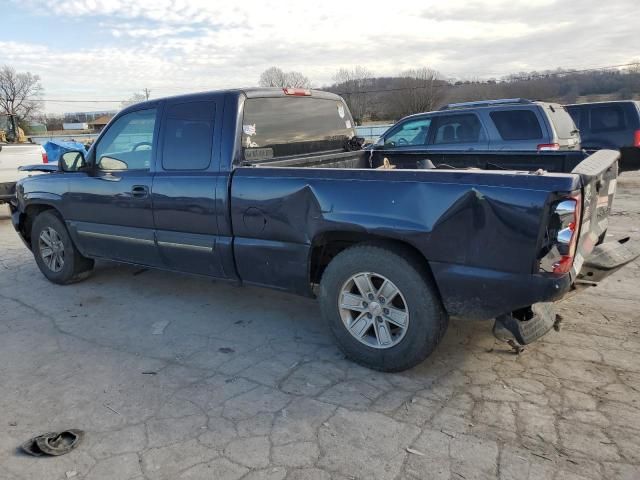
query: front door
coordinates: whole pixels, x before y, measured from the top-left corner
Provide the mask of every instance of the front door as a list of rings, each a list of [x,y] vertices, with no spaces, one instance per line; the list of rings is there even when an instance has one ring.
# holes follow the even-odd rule
[[[99,138],[89,157],[94,169],[91,175],[70,175],[69,193],[65,201],[69,227],[81,251],[86,255],[151,266],[161,266],[155,240],[151,194],[154,162],[157,148],[158,108],[146,108],[124,114],[108,126],[108,130]]]

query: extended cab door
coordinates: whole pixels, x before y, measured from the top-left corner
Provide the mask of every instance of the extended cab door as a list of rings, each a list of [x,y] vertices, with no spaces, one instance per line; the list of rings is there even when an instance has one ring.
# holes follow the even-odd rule
[[[112,122],[98,140],[90,153],[89,162],[92,166],[91,173],[68,174],[68,192],[64,197],[65,218],[81,251],[86,255],[151,266],[161,265],[155,242],[151,195],[154,159],[157,149],[159,107],[144,106],[137,110],[124,113]]]
[[[152,187],[153,213],[156,229],[156,239],[163,263],[168,268],[179,271],[208,275],[221,278],[227,278],[221,263],[217,245],[218,229],[216,213],[216,186],[219,175],[220,151],[220,138],[223,96],[211,95],[198,100],[168,100],[165,106],[160,139],[160,153],[157,160],[157,173]]]

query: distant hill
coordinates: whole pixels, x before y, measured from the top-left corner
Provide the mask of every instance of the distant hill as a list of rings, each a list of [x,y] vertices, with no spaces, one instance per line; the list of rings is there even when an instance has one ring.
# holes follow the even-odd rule
[[[640,64],[631,68],[582,72],[575,72],[559,70],[547,72],[526,72],[513,75],[497,80],[458,81],[443,78],[439,75],[418,78],[405,76],[393,77],[374,77],[333,84],[323,89],[343,95],[350,107],[357,123],[376,121],[393,121],[409,114],[438,109],[443,105],[449,103],[502,98],[523,98],[555,102],[563,104],[609,100],[632,99],[640,99]]]

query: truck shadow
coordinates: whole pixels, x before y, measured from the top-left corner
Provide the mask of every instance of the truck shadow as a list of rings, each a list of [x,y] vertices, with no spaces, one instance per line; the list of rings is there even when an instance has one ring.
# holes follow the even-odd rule
[[[54,293],[53,300],[64,314],[56,316],[56,323],[61,330],[93,343],[186,366],[226,375],[242,376],[274,387],[279,386],[298,394],[352,379],[368,384],[410,382],[423,389],[455,370],[461,370],[478,363],[478,356],[493,350],[495,342],[488,322],[467,322],[453,319],[442,343],[433,355],[419,366],[398,374],[388,374],[372,371],[347,360],[336,346],[320,315],[318,304],[315,300],[255,287],[240,287],[202,277],[184,275],[98,261],[93,276],[81,283],[66,287],[50,286]],[[296,386],[280,384],[296,377]]]

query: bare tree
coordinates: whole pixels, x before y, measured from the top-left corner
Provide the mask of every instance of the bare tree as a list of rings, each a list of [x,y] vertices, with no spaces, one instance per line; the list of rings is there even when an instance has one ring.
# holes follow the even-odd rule
[[[259,85],[263,87],[277,87],[310,88],[310,80],[306,76],[299,72],[295,71],[285,72],[277,67],[270,67],[261,74],[259,81]]]
[[[341,68],[334,76],[335,87],[344,98],[356,123],[360,125],[369,112],[369,99],[367,90],[372,84],[373,73],[366,68],[361,66],[356,66],[351,69]]]
[[[145,101],[148,99],[145,93],[134,93],[130,98],[122,102],[121,103],[121,109],[123,109],[131,105]]]
[[[445,98],[446,88],[449,84],[443,80],[439,72],[425,67],[424,68],[414,69],[403,72],[399,78],[397,90],[393,96],[396,110],[401,116],[434,110],[440,106]]]
[[[304,75],[300,72],[295,71],[285,72],[287,86],[295,88],[310,88],[311,84],[310,80]]]
[[[17,72],[14,68],[4,64],[0,69],[0,113],[12,115],[13,131],[18,132],[18,122],[23,123],[35,115],[41,108],[41,103],[39,98],[43,91],[39,76],[31,74],[30,72]]]
[[[270,67],[261,74],[259,81],[259,86],[264,87],[285,87],[285,73],[280,68],[276,67]]]

